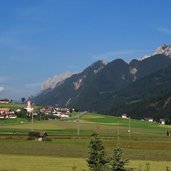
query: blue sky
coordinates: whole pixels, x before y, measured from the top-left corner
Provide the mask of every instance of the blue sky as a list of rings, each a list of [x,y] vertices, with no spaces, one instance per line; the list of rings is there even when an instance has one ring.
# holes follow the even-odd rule
[[[171,44],[171,0],[14,0],[0,0],[0,59],[1,63],[0,70],[0,98],[5,97],[15,99],[19,99],[23,96],[28,96],[34,94],[40,90],[42,82],[55,75],[66,71],[79,72],[92,63],[100,59],[104,59],[107,61],[111,61],[117,58],[122,58],[127,61],[129,61],[134,58],[138,58],[147,54],[151,54],[156,48],[162,44]]]

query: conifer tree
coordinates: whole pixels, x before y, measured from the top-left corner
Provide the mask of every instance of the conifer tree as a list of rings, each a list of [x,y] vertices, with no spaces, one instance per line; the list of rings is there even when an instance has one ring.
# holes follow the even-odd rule
[[[129,161],[127,159],[123,159],[122,156],[122,150],[118,147],[116,147],[113,151],[113,156],[111,158],[109,163],[111,167],[112,171],[128,171],[126,170],[128,169],[124,168],[125,164]]]
[[[105,154],[104,147],[101,140],[99,138],[98,134],[95,134],[93,135],[88,147],[89,147],[89,157],[87,161],[89,167],[91,171],[104,171],[105,166],[107,162],[107,160],[105,158]]]

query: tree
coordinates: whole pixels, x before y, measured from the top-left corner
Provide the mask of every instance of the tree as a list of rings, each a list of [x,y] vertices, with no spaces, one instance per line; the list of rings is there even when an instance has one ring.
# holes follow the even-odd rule
[[[93,136],[92,134],[92,137],[88,147],[89,147],[89,157],[87,161],[88,165],[90,169],[90,170],[95,171],[103,171],[105,167],[106,163],[107,165],[107,160],[105,158],[105,154],[104,147],[101,140],[99,138],[98,134],[94,134]]]
[[[24,98],[26,97],[22,97],[21,99],[22,103],[24,103],[26,99]]]
[[[113,156],[110,158],[109,163],[110,167],[111,165],[112,171],[126,171],[128,170],[124,168],[124,165],[129,161],[126,159],[122,159],[122,150],[118,147],[113,150]]]

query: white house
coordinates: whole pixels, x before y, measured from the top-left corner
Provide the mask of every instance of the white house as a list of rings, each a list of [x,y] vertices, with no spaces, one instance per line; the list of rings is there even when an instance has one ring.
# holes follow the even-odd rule
[[[21,109],[17,109],[16,112],[21,112]]]
[[[125,119],[129,119],[128,118],[127,114],[122,114],[122,116],[121,117]]]
[[[164,119],[160,119],[160,123],[163,125],[165,125],[165,120]]]
[[[153,118],[149,118],[148,120],[149,122],[153,122],[155,120]]]
[[[17,118],[18,117],[14,114],[10,114],[12,115],[8,115],[8,118],[13,119]]]
[[[9,103],[9,99],[5,98],[6,99],[0,99],[0,103]]]
[[[63,114],[62,113],[60,117],[63,118],[69,118],[69,115]]]

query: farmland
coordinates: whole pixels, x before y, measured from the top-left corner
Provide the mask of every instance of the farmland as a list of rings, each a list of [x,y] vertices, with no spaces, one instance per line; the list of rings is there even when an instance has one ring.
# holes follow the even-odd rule
[[[80,117],[79,127],[80,129],[80,136],[77,136],[77,128],[78,124],[77,119],[65,120],[60,120],[34,121],[34,131],[47,132],[52,141],[39,142],[27,140],[25,136],[21,137],[16,135],[26,135],[31,129],[31,122],[15,124],[14,123],[4,124],[1,123],[0,130],[0,134],[12,134],[15,130],[16,136],[1,136],[0,139],[0,159],[0,169],[11,169],[20,170],[23,166],[27,170],[41,170],[41,166],[47,170],[55,170],[56,167],[60,171],[72,171],[72,167],[77,167],[77,170],[87,169],[86,163],[86,159],[88,155],[88,146],[92,132],[98,132],[105,146],[106,152],[108,156],[112,154],[112,149],[118,144],[123,149],[124,157],[130,159],[129,165],[132,167],[145,167],[145,163],[150,163],[151,170],[154,171],[156,166],[162,170],[167,166],[171,167],[171,138],[166,136],[166,131],[171,129],[171,126],[154,123],[131,119],[131,135],[128,134],[128,119],[123,119],[111,116],[88,113]],[[14,162],[13,168],[7,164],[9,160]],[[19,162],[21,157],[23,162]]]

